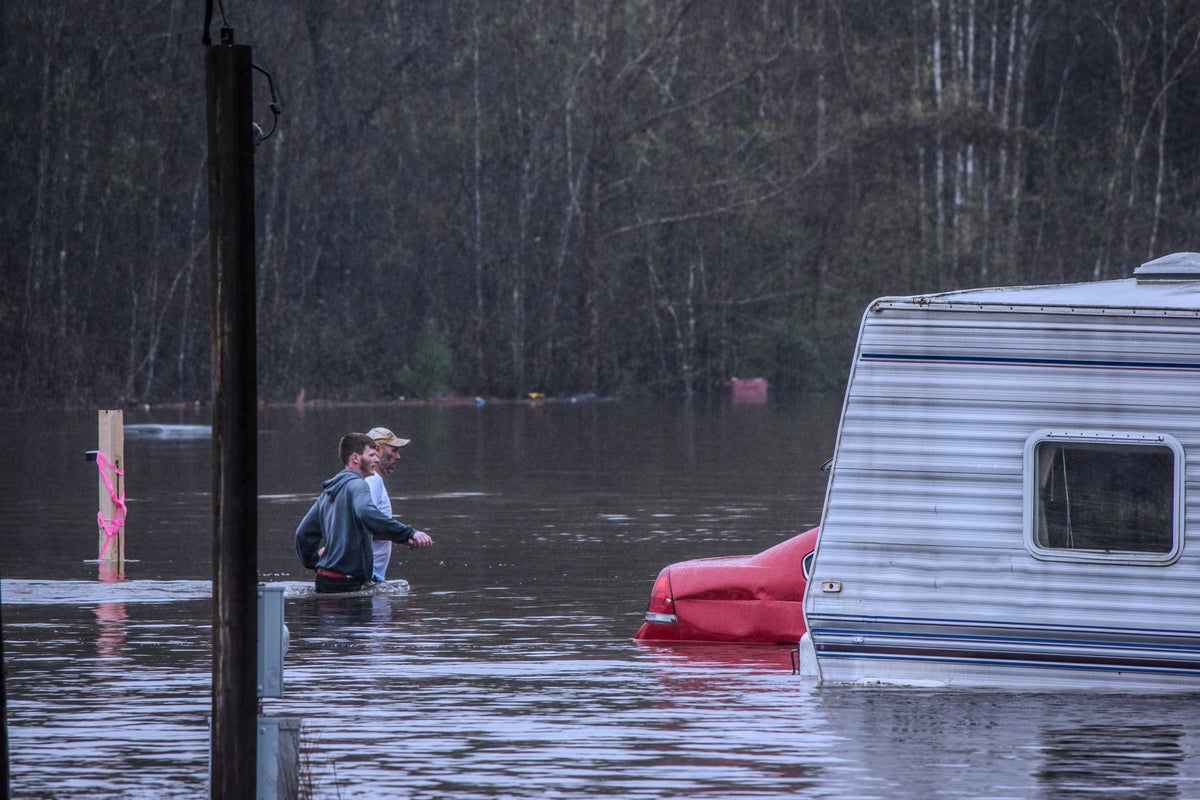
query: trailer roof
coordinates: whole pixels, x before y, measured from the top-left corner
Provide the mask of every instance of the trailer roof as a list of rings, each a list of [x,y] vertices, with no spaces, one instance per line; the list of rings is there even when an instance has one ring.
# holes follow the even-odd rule
[[[1013,307],[1028,310],[1052,308],[1068,311],[1129,312],[1143,311],[1200,312],[1200,253],[1180,251],[1145,263],[1135,269],[1133,278],[1068,284],[999,287],[961,290],[904,297],[885,297],[877,301],[874,307],[929,306],[979,308],[985,306]]]
[[[872,304],[872,309],[932,306],[981,310],[985,307],[1007,307],[1016,310],[1035,310],[1048,309],[1100,313],[1155,311],[1200,314],[1200,253],[1178,253],[1143,264],[1135,270],[1135,277],[1128,279],[1062,284],[981,288],[899,297],[883,297]]]
[[[885,304],[997,306],[1021,306],[1060,307],[1068,309],[1127,310],[1159,310],[1200,311],[1200,281],[1158,281],[1150,282],[1131,279],[1067,284],[972,289],[905,297],[882,298],[878,303]]]

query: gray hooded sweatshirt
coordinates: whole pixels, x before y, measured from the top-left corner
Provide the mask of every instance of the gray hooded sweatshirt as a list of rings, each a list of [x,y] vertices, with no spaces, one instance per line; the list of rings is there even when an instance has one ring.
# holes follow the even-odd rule
[[[368,486],[362,476],[351,470],[345,469],[323,483],[323,491],[296,529],[296,551],[307,569],[324,569],[367,581],[371,577],[373,560],[372,535],[384,537],[400,544],[412,539],[416,529],[382,513],[371,500]],[[318,554],[322,545],[326,550]]]

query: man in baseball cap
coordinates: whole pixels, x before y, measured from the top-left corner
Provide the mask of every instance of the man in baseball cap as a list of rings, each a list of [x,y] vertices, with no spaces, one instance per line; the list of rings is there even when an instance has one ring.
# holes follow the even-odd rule
[[[391,430],[381,427],[374,427],[366,434],[376,442],[377,447],[384,445],[396,448],[404,447],[409,444],[411,440],[398,437]]]
[[[375,442],[379,455],[379,462],[374,473],[366,478],[371,498],[380,511],[389,517],[393,514],[391,502],[384,484],[383,477],[390,473],[400,456],[399,449],[409,444],[411,440],[398,437],[389,429],[382,427],[374,427],[366,434]],[[373,561],[374,572],[372,579],[377,582],[386,581],[386,572],[390,559],[392,548],[392,541],[382,537],[374,537],[372,543],[374,556]],[[429,547],[433,540],[424,531],[417,531],[409,543],[409,547]]]

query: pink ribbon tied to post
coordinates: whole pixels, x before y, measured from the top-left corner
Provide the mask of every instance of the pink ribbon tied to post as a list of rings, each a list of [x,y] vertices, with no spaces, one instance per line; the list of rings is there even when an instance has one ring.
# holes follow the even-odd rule
[[[107,551],[112,538],[123,526],[126,515],[125,493],[123,485],[119,495],[114,489],[110,472],[117,476],[124,476],[123,470],[115,467],[101,451],[97,451],[96,460],[100,476],[104,483],[114,504],[115,510],[112,520],[106,520],[102,511],[98,511],[97,518],[99,527],[105,534],[104,545],[100,554],[101,559]]]

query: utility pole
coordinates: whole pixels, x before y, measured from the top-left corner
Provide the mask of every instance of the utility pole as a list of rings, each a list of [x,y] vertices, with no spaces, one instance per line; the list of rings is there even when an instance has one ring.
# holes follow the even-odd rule
[[[254,156],[255,141],[252,114],[252,48],[233,44],[233,29],[223,26],[219,44],[205,47],[208,155],[209,236],[211,274],[213,498],[213,660],[210,792],[214,800],[254,798],[256,789],[257,735],[256,639],[257,635],[257,471]]]

